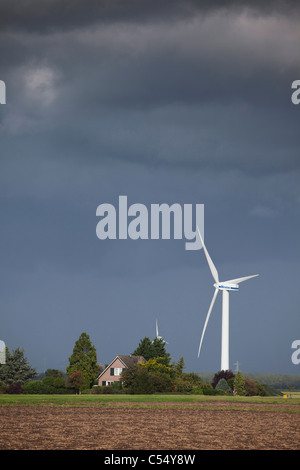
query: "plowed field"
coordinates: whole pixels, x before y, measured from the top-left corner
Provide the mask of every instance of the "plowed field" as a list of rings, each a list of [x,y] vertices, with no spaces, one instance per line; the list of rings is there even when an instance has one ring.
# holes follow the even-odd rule
[[[236,404],[232,406],[222,402],[212,405],[208,403],[186,404],[141,404],[137,405],[127,404],[96,406],[0,406],[0,450],[98,450],[102,449],[117,450],[232,450],[236,449],[243,450],[255,449],[270,450],[300,450],[300,405],[293,406],[293,411],[289,410],[288,405]]]

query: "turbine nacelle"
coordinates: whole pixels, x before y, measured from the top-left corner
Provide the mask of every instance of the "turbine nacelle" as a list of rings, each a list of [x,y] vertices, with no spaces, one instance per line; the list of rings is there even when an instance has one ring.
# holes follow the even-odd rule
[[[239,290],[239,285],[237,284],[230,283],[232,284],[230,284],[226,282],[220,283],[216,283],[215,282],[214,287],[219,290],[237,291]]]
[[[219,290],[238,291],[239,289],[239,283],[243,282],[251,278],[258,276],[258,274],[254,274],[256,275],[252,275],[244,277],[234,279],[222,282],[218,282],[214,284],[214,287]]]

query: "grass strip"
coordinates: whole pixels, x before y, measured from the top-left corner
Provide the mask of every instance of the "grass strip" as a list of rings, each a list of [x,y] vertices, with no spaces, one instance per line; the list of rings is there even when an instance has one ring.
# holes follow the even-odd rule
[[[169,404],[171,406],[187,405],[190,407],[193,405],[206,404],[205,407],[212,406],[213,408],[220,409],[222,402],[227,404],[223,406],[226,410],[230,406],[241,409],[241,403],[247,404],[272,405],[283,410],[290,408],[294,412],[300,404],[300,398],[266,397],[242,397],[220,396],[186,395],[12,395],[4,394],[0,396],[0,405],[27,406],[130,406],[157,406],[161,403],[163,408]]]

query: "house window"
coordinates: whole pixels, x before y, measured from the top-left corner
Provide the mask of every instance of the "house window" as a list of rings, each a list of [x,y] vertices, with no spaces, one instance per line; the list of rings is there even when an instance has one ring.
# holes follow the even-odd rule
[[[110,371],[110,375],[113,376],[120,376],[124,369],[125,370],[124,368],[123,368],[111,368]]]

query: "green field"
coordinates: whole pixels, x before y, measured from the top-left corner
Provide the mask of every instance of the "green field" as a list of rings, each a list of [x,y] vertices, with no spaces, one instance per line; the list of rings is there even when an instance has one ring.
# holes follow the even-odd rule
[[[186,403],[209,402],[213,405],[214,402],[226,401],[232,404],[237,403],[279,404],[300,405],[300,392],[294,392],[292,396],[287,398],[279,397],[252,397],[213,396],[193,395],[126,395],[61,395],[12,395],[6,394],[0,395],[0,405],[29,406],[104,406],[120,405],[127,403],[134,404],[137,406],[145,406],[145,404],[149,406],[161,403],[167,404],[176,403]]]

